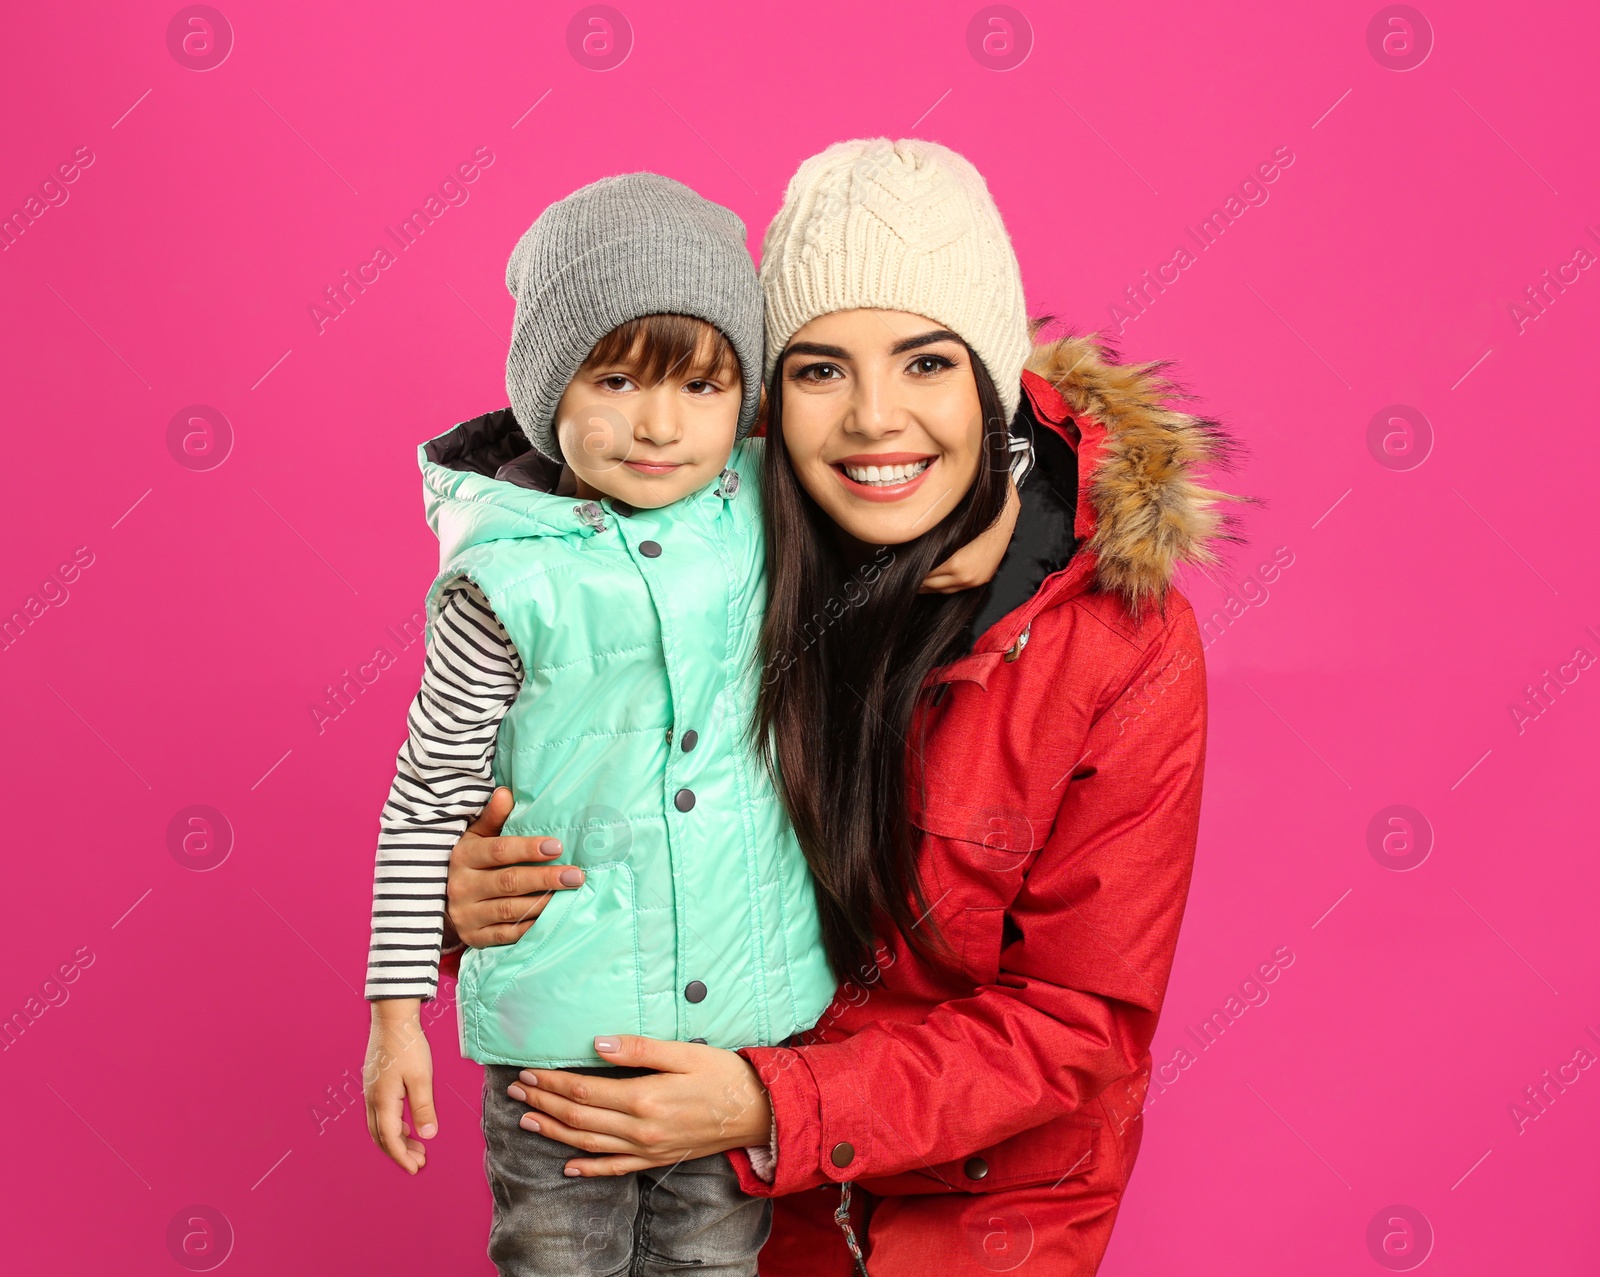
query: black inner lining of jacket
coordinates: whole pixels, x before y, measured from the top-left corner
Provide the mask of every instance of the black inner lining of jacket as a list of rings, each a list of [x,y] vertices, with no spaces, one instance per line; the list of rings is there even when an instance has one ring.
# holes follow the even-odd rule
[[[539,491],[554,492],[558,486],[562,468],[560,464],[542,456],[532,445],[517,423],[512,408],[506,407],[460,424],[443,436],[426,443],[425,454],[430,461],[449,469],[471,472]]]
[[[1050,426],[1038,423],[1026,395],[1010,430],[1033,440],[1034,464],[1019,491],[1021,505],[1014,534],[994,578],[981,589],[981,602],[973,620],[948,660],[967,654],[987,629],[1032,598],[1047,577],[1067,566],[1079,546],[1074,534],[1078,494],[1078,457],[1072,446]]]

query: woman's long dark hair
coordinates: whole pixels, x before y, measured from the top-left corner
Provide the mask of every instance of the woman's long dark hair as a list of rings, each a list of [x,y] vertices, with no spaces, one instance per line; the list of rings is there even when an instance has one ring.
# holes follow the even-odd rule
[[[981,591],[919,595],[919,586],[933,568],[992,525],[1003,511],[1007,490],[1007,423],[1000,399],[982,362],[968,351],[984,422],[980,461],[972,487],[939,524],[909,543],[848,553],[837,528],[799,483],[784,444],[782,394],[785,358],[780,358],[769,389],[763,492],[767,521],[768,608],[762,632],[762,679],[756,724],[758,745],[772,770],[816,882],[824,945],[835,972],[842,980],[869,971],[876,926],[886,918],[925,956],[947,953],[916,870],[916,843],[908,816],[906,765],[913,714],[926,674],[949,658],[979,607]]]

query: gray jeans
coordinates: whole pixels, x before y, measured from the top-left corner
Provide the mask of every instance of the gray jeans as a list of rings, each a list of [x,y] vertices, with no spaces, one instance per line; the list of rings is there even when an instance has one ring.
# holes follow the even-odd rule
[[[755,1277],[757,1254],[769,1235],[771,1220],[771,1201],[744,1195],[728,1158],[721,1154],[616,1177],[565,1178],[563,1164],[583,1152],[518,1126],[518,1119],[531,1109],[507,1095],[507,1087],[517,1079],[517,1068],[487,1065],[483,1098],[483,1131],[486,1143],[485,1168],[494,1203],[488,1254],[502,1277],[647,1277],[691,1271],[711,1277]],[[582,1071],[602,1074],[628,1071],[596,1068]]]

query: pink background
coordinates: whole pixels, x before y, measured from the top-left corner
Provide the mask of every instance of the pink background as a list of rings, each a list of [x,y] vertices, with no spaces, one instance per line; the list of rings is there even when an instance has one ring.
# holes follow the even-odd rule
[[[1028,59],[1006,72],[968,51],[967,26],[979,6],[627,3],[632,51],[598,72],[568,51],[566,24],[578,7],[228,4],[230,56],[213,70],[168,51],[173,5],[42,6],[7,15],[0,112],[7,121],[0,212],[17,207],[86,146],[96,158],[0,257],[8,411],[2,614],[63,591],[41,583],[83,546],[68,596],[6,639],[1,672],[11,917],[0,1010],[26,1029],[0,1052],[6,1114],[4,1268],[51,1273],[181,1272],[168,1224],[209,1206],[230,1272],[481,1272],[490,1201],[481,1176],[476,1067],[455,1058],[453,1012],[434,1026],[443,1132],[414,1180],[370,1144],[355,1083],[366,1040],[360,996],[375,825],[420,669],[421,644],[400,645],[437,562],[423,519],[414,446],[458,420],[502,405],[510,313],[502,265],[518,234],[548,201],[597,176],[652,167],[684,180],[745,217],[756,242],[797,162],[826,143],[877,133],[938,139],[985,172],[1015,239],[1032,308],[1113,332],[1111,304],[1185,243],[1198,259],[1133,320],[1120,323],[1130,358],[1173,357],[1204,411],[1226,420],[1250,448],[1230,486],[1264,498],[1233,571],[1247,574],[1274,553],[1293,560],[1266,589],[1241,582],[1234,613],[1212,630],[1213,730],[1198,871],[1155,1055],[1171,1063],[1103,1272],[1305,1275],[1382,1272],[1368,1226],[1378,1217],[1395,1265],[1457,1274],[1591,1274],[1599,1263],[1600,1070],[1568,1066],[1580,1046],[1600,1054],[1600,963],[1595,962],[1595,727],[1600,669],[1572,663],[1577,648],[1599,656],[1594,345],[1600,335],[1600,270],[1577,278],[1519,332],[1509,306],[1580,246],[1600,254],[1594,127],[1600,20],[1578,4],[1532,9],[1429,3],[1426,60],[1397,71],[1367,46],[1377,4],[1029,6]],[[480,146],[495,156],[468,192],[322,333],[307,308]],[[1418,811],[1431,829],[1431,854],[1404,872],[1369,845],[1369,822],[1391,804]],[[1201,251],[1187,231],[1283,147],[1295,157],[1216,244]],[[1211,1047],[1189,1034],[1282,946],[1295,960]],[[168,831],[193,804],[232,827],[231,852],[204,872]],[[198,456],[169,448],[169,421],[195,403],[218,411],[232,431]],[[321,732],[312,707],[385,647],[396,659]],[[1429,423],[1431,451],[1402,436],[1374,453],[1368,423],[1404,404]],[[1222,581],[1191,582],[1196,607],[1228,617]],[[93,959],[70,984],[40,987],[81,949]],[[1555,676],[1541,713],[1528,684]]]

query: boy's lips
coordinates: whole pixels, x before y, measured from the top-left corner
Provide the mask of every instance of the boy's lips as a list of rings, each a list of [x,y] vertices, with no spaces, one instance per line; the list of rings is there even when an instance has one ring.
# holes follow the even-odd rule
[[[669,474],[682,467],[683,463],[655,461],[627,460],[622,463],[639,473],[649,475],[664,475]]]

